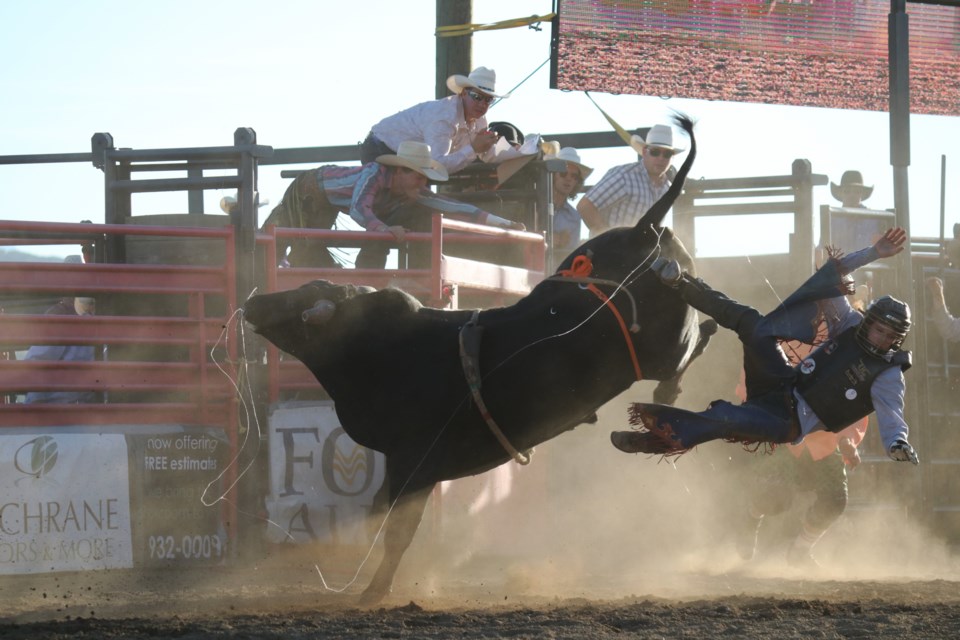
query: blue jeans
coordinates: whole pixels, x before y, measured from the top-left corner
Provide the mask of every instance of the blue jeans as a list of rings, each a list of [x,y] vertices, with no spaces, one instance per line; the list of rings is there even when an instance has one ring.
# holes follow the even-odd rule
[[[695,412],[664,405],[638,403],[632,406],[631,413],[635,416],[644,416],[656,418],[656,428],[676,441],[677,448],[685,450],[712,440],[720,439],[750,443],[762,442],[779,443],[791,442],[799,438],[800,430],[789,396],[784,392],[774,392],[757,397],[738,406],[723,400],[713,401],[705,411]]]

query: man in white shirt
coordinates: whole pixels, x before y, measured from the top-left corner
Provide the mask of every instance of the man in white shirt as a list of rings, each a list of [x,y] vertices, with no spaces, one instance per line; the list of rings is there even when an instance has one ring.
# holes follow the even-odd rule
[[[401,142],[410,141],[423,142],[430,146],[433,159],[445,167],[449,174],[455,173],[476,160],[490,162],[494,153],[493,149],[499,135],[489,130],[485,116],[490,105],[495,99],[504,97],[495,93],[496,73],[485,67],[478,67],[467,76],[453,74],[447,80],[447,85],[454,95],[416,105],[388,117],[375,124],[361,146],[361,163],[366,164],[385,154],[395,154]]]

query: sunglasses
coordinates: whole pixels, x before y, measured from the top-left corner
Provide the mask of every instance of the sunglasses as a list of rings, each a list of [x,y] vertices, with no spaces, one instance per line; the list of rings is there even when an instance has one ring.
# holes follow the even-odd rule
[[[647,147],[647,151],[650,156],[655,157],[659,157],[662,155],[667,158],[673,157],[674,152],[670,150]]]
[[[473,90],[467,90],[466,92],[472,100],[483,103],[489,105],[494,101],[494,97],[487,95],[481,93]]]
[[[576,171],[566,171],[562,172],[558,172],[557,175],[563,178],[572,178],[576,180],[580,180],[581,176],[580,172]]]

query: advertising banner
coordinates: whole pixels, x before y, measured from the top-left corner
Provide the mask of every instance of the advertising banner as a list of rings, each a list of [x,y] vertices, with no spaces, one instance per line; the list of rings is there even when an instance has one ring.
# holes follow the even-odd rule
[[[382,454],[362,447],[349,438],[340,425],[332,404],[328,402],[288,402],[272,406],[269,419],[270,467],[270,485],[267,506],[270,520],[266,534],[269,542],[316,542],[334,544],[369,544],[373,540],[365,525],[365,519],[371,508],[374,495],[384,482],[384,458]]]
[[[130,453],[131,481],[133,505],[134,558],[138,566],[197,565],[221,563],[227,556],[227,539],[222,516],[225,503],[217,500],[225,484],[221,477],[229,458],[227,438],[222,429],[179,426],[152,426],[127,435]]]
[[[71,433],[32,433],[0,434],[0,573],[9,574],[127,568],[133,565],[127,448],[124,436],[119,434]]]

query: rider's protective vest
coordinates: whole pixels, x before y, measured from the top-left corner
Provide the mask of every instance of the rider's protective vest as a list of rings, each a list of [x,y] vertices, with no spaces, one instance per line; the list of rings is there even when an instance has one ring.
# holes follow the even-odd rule
[[[860,347],[855,340],[856,325],[823,344],[795,367],[797,374],[795,387],[830,432],[837,432],[874,411],[870,389],[877,376],[887,369],[898,366],[905,370],[911,366],[911,354],[906,351],[895,352],[891,361],[869,354]]]

